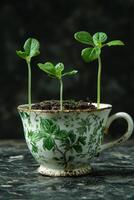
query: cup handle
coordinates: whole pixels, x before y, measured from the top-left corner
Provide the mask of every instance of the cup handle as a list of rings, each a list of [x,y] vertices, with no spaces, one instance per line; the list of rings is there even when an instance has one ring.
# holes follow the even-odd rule
[[[106,132],[107,132],[111,124],[115,119],[122,118],[126,120],[128,125],[126,133],[118,139],[114,141],[104,144],[101,145],[99,153],[100,152],[101,152],[106,149],[110,148],[126,141],[132,134],[134,126],[133,121],[130,115],[126,113],[122,112],[118,112],[120,113],[117,113],[109,117],[106,125],[106,130],[105,128]]]

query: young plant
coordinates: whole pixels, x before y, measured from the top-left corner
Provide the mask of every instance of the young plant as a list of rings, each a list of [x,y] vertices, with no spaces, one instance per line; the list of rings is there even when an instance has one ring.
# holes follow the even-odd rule
[[[77,72],[77,70],[74,70],[67,72],[64,73],[64,65],[63,63],[59,63],[55,65],[50,62],[47,62],[43,64],[39,63],[38,66],[40,69],[47,73],[50,77],[58,79],[60,82],[60,109],[62,112],[63,108],[63,82],[62,78],[65,76],[71,76],[76,74]]]
[[[74,38],[81,43],[84,44],[88,45],[89,47],[84,49],[81,51],[81,55],[84,61],[88,63],[93,61],[97,59],[98,61],[98,68],[97,85],[97,107],[99,110],[100,106],[100,101],[101,91],[100,87],[101,83],[101,70],[102,66],[101,59],[101,51],[103,47],[108,46],[108,47],[120,45],[124,45],[124,43],[120,40],[114,40],[109,42],[105,42],[107,41],[107,37],[106,33],[102,32],[98,32],[93,35],[93,37],[89,32],[83,31],[79,31],[81,32],[77,32],[74,34]]]
[[[18,56],[26,61],[28,68],[28,101],[29,109],[31,109],[31,58],[36,56],[40,54],[39,49],[40,45],[38,41],[39,40],[37,40],[33,38],[28,38],[25,42],[23,47],[24,51],[16,51],[16,52]]]

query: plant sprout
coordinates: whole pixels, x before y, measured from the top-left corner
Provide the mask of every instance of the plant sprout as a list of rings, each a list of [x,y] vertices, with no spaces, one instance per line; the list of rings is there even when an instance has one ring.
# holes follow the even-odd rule
[[[63,73],[64,69],[64,65],[63,63],[59,63],[55,65],[50,62],[47,62],[43,64],[39,63],[38,66],[40,69],[47,73],[50,77],[58,79],[60,82],[60,109],[62,112],[63,108],[63,82],[62,78],[65,76],[69,76],[74,75],[78,72],[77,70],[73,70],[68,72]]]
[[[39,40],[37,40],[33,38],[28,38],[25,42],[23,47],[24,51],[16,51],[16,52],[18,56],[26,61],[28,68],[28,101],[29,109],[31,109],[31,58],[36,56],[40,54],[39,49],[40,45],[38,41]]]
[[[89,32],[83,31],[79,31],[81,32],[77,32],[74,34],[74,38],[81,43],[88,45],[89,47],[84,49],[81,51],[81,55],[84,61],[88,63],[97,59],[98,61],[98,68],[97,85],[97,107],[99,110],[100,106],[100,101],[101,91],[100,87],[101,83],[101,70],[102,66],[101,59],[101,49],[105,46],[107,46],[112,47],[110,46],[124,45],[124,43],[120,40],[114,40],[109,42],[105,42],[107,41],[107,37],[106,33],[102,32],[98,32],[93,35],[93,37]]]

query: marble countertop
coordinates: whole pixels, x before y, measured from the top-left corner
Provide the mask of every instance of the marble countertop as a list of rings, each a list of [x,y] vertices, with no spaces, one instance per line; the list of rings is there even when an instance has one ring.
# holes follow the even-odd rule
[[[83,199],[94,200],[134,200],[134,140],[131,140],[121,146],[113,148],[104,152],[97,158],[92,162],[93,169],[93,173],[89,175],[85,176],[77,177],[46,177],[38,174],[36,170],[38,165],[31,155],[24,141],[12,141],[1,141],[0,144],[0,200],[67,200],[85,200]]]

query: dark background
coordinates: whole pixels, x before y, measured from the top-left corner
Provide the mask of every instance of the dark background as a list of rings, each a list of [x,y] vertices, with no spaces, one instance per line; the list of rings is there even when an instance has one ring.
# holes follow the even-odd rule
[[[41,42],[41,55],[33,59],[32,66],[32,102],[38,102],[47,99],[59,99],[59,87],[58,82],[46,76],[37,68],[36,63],[50,61],[58,63],[63,62],[67,69],[73,67],[79,70],[79,74],[73,78],[68,78],[64,80],[64,99],[86,99],[87,96],[91,101],[96,101],[96,89],[97,67],[97,61],[90,64],[85,64],[80,57],[80,50],[86,46],[79,44],[74,40],[73,35],[76,31],[85,30],[92,34],[98,31],[106,32],[110,40],[115,39],[119,39],[124,41],[127,46],[121,47],[117,47],[105,48],[102,54],[102,61],[103,65],[102,74],[102,82],[101,87],[102,91],[101,102],[109,103],[113,105],[112,113],[120,111],[128,112],[134,118],[134,29],[134,0],[129,0],[125,1],[121,0],[111,0],[113,1],[102,0],[28,0],[18,1],[16,0],[9,1],[3,0],[0,4],[0,40],[1,38],[0,47],[0,89],[1,93],[0,102],[0,125],[1,129],[0,134],[0,138],[23,138],[23,132],[22,125],[16,107],[20,104],[27,103],[27,67],[24,61],[17,57],[15,51],[18,49],[22,49],[24,41],[29,37],[35,37]],[[111,129],[111,135],[116,138],[126,127],[123,120],[117,120]]]

